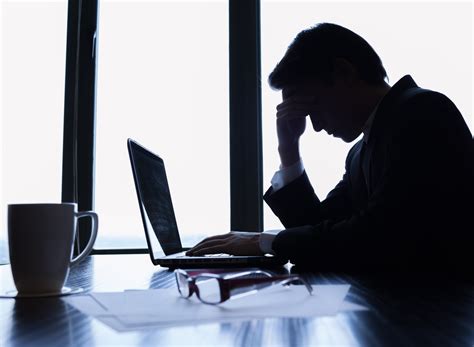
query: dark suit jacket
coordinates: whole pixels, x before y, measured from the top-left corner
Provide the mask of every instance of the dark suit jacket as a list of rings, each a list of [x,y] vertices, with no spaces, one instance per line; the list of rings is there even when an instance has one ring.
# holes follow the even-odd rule
[[[349,152],[346,161],[346,171],[342,179],[322,202],[317,198],[305,172],[297,179],[274,193],[271,187],[266,193],[264,199],[286,228],[275,239],[272,246],[277,255],[283,257],[300,266],[324,270],[420,269],[435,270],[441,269],[462,270],[473,267],[474,230],[472,221],[474,189],[474,162],[472,136],[458,109],[447,97],[439,93],[419,88],[410,76],[405,76],[393,86],[378,107],[367,142],[358,141]]]

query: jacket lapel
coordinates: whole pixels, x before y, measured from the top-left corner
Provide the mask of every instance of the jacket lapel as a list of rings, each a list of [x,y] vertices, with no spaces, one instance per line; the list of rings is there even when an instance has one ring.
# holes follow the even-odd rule
[[[383,129],[389,127],[392,120],[392,113],[397,109],[399,104],[405,99],[406,95],[412,91],[421,90],[410,75],[406,75],[393,85],[391,89],[381,102],[375,114],[370,135],[364,147],[363,154],[361,157],[361,170],[365,179],[364,181],[368,198],[375,189],[376,179],[380,172],[386,164],[384,151],[379,147],[384,141]]]
[[[351,174],[350,172],[352,191],[352,196],[353,202],[355,207],[359,207],[363,206],[367,201],[367,188],[366,181],[364,173],[363,162],[365,147],[365,143],[361,140],[360,140],[355,151],[354,155],[351,161]]]

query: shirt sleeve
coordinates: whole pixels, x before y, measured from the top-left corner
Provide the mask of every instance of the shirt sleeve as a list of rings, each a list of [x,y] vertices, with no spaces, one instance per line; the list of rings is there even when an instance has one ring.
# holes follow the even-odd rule
[[[293,164],[287,167],[282,167],[280,164],[280,170],[276,171],[274,175],[271,180],[271,184],[274,192],[282,188],[286,185],[293,181],[303,174],[304,170],[302,159],[300,157],[300,160]]]
[[[263,253],[266,254],[272,254],[274,255],[275,253],[272,248],[272,244],[274,239],[282,230],[283,229],[273,229],[275,230],[270,230],[264,231],[260,234],[259,243],[260,248]]]

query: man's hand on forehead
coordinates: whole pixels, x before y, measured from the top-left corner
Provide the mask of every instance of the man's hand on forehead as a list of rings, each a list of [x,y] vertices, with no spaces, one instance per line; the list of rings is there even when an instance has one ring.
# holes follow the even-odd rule
[[[288,120],[298,118],[303,118],[307,116],[316,112],[316,102],[315,97],[311,96],[296,96],[296,95],[284,99],[284,101],[277,106],[277,119],[284,119]]]

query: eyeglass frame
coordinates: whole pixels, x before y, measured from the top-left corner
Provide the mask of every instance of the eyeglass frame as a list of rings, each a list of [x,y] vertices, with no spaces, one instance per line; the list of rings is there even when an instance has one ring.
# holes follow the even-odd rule
[[[271,282],[278,282],[283,285],[288,285],[292,282],[297,281],[301,281],[308,291],[311,296],[313,289],[311,286],[306,280],[298,275],[273,275],[265,271],[260,270],[241,272],[224,276],[218,274],[208,273],[202,273],[195,275],[190,275],[185,270],[179,269],[175,269],[175,277],[179,293],[184,298],[188,299],[195,293],[198,299],[203,303],[212,305],[216,305],[225,302],[231,298],[231,290],[241,287],[245,287],[246,284],[251,285],[265,284]],[[220,302],[209,302],[204,300],[200,297],[199,288],[195,281],[201,277],[215,279],[219,282]],[[182,293],[178,279],[179,274],[184,275],[188,284],[189,292],[187,296]],[[270,277],[254,278],[241,278],[241,277],[255,274],[263,274]],[[250,293],[253,290],[249,290]]]

